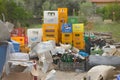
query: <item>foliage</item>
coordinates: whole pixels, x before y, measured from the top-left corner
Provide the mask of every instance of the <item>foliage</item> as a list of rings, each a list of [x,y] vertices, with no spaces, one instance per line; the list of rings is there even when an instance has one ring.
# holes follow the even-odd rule
[[[18,5],[12,0],[11,1],[5,0],[0,0],[0,15],[3,13],[4,13],[6,20],[14,23],[18,23],[16,22],[18,21],[22,23],[24,23],[25,20],[31,17],[32,17],[32,13],[31,15],[30,12],[28,12],[22,7]],[[2,20],[2,16],[0,16],[0,20],[1,18]]]
[[[120,11],[120,5],[116,3],[108,5],[107,5],[103,7],[98,9],[97,12],[98,13],[104,18],[102,19],[111,19],[115,21],[116,21],[120,20],[120,13],[119,15]]]
[[[87,1],[87,2],[81,4],[80,2],[79,6],[80,4],[80,10],[85,16],[90,17],[91,17],[94,11],[93,12],[93,7],[92,3]]]
[[[51,6],[49,1],[47,1],[43,3],[42,8],[44,10],[50,10],[50,8]]]

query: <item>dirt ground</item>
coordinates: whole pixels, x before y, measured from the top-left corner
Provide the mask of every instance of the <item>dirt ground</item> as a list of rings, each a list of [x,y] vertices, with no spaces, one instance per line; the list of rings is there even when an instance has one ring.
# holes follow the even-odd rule
[[[86,74],[86,72],[78,72],[80,73],[76,72],[72,72],[62,71],[56,70],[56,75],[55,80],[83,80],[83,78]],[[38,80],[45,80],[45,78],[47,74],[43,74],[41,71],[39,74]],[[112,79],[110,80],[118,80],[116,79],[116,75],[114,75],[115,77]]]

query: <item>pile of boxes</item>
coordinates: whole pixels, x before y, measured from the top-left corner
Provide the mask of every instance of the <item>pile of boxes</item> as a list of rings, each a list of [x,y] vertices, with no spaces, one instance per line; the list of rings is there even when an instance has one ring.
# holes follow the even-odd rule
[[[72,23],[68,23],[68,9],[66,8],[58,8],[58,11],[44,11],[44,24],[42,25],[43,31],[43,41],[53,40],[57,43],[63,42],[61,43],[66,44],[73,44],[73,46],[79,49],[84,49],[85,45],[84,38],[84,24],[73,23],[72,25]]]

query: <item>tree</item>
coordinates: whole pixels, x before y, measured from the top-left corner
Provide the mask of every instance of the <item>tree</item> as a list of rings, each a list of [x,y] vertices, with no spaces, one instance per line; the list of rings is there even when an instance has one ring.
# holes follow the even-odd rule
[[[81,4],[80,2],[79,6],[80,4],[80,10],[84,15],[88,17],[88,18],[92,16],[94,12],[93,10],[93,6],[91,2],[87,2],[83,3]]]
[[[43,3],[42,8],[44,10],[50,10],[51,8],[50,2],[48,1],[47,1]]]
[[[8,1],[10,0],[0,0],[0,15],[3,13],[5,15],[5,19],[8,21],[15,23],[17,23],[17,21],[18,21],[24,24],[26,20],[27,19],[33,16],[32,15],[32,14],[26,10],[21,6],[19,5],[15,2],[13,1],[15,0]],[[2,18],[2,16],[0,16],[1,20]]]
[[[120,13],[119,15],[120,11],[120,5],[116,3],[108,5],[107,5],[103,7],[98,9],[97,12],[99,14],[104,18],[102,19],[113,19],[111,20],[116,21],[120,20]]]
[[[57,4],[56,3],[52,3],[51,6],[51,10],[57,10]]]

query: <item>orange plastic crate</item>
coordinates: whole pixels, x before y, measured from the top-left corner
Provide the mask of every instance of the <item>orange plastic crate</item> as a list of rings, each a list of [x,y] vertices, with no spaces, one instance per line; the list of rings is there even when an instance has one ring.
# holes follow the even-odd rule
[[[20,43],[20,46],[24,46],[25,44],[25,37],[11,37],[12,40],[16,40],[15,41]]]

